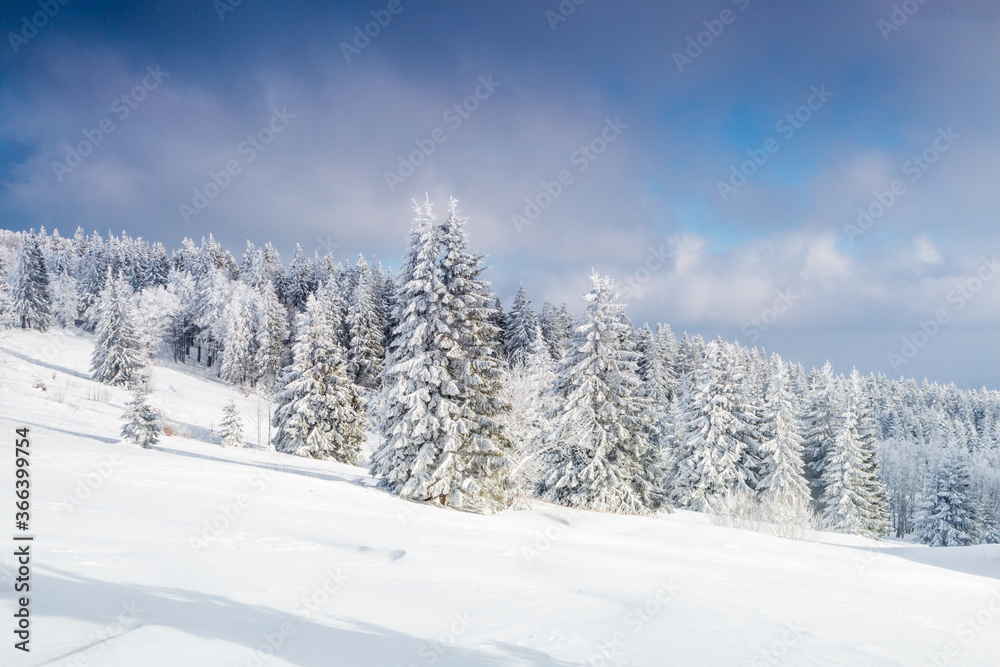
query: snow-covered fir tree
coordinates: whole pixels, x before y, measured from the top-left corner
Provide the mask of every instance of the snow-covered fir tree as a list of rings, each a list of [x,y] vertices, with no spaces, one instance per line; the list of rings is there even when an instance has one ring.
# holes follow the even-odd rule
[[[235,401],[231,400],[224,406],[222,422],[220,423],[221,433],[221,442],[222,446],[233,446],[242,447],[245,443],[243,435],[243,426],[242,419],[236,406]]]
[[[480,278],[484,270],[482,256],[469,253],[465,226],[468,220],[458,211],[457,202],[453,197],[449,203],[448,215],[441,229],[440,269],[445,301],[451,324],[442,342],[447,346],[448,369],[463,409],[448,427],[440,458],[431,474],[430,494],[444,499],[449,504],[470,509],[494,511],[505,509],[511,504],[514,488],[514,448],[502,421],[510,408],[501,397],[502,369],[495,343],[497,328],[492,324],[494,296],[489,283]],[[545,349],[539,346],[536,354],[543,354]]]
[[[61,273],[52,277],[50,284],[52,311],[53,319],[61,328],[74,327],[79,315],[80,301],[77,282],[69,273]]]
[[[824,478],[825,466],[831,455],[834,442],[841,428],[843,399],[840,390],[840,384],[834,376],[831,363],[826,362],[820,371],[813,373],[810,382],[809,401],[803,420],[804,435],[803,456],[806,477],[809,482],[815,508],[820,510],[820,500],[824,491]]]
[[[335,317],[328,301],[320,295],[309,295],[306,302],[306,312],[298,316],[296,341],[293,348],[293,361],[283,377],[283,387],[277,396],[278,405],[271,423],[278,428],[273,440],[276,451],[321,459],[330,459],[349,464],[356,463],[360,448],[365,439],[366,421],[361,391],[347,376],[345,354],[332,327]]]
[[[263,277],[257,290],[258,297],[256,314],[255,339],[254,377],[258,385],[269,391],[275,387],[284,364],[285,354],[285,341],[288,330],[284,308],[279,301],[272,280]]]
[[[889,516],[887,491],[881,476],[874,422],[872,412],[871,402],[865,391],[863,381],[855,368],[849,378],[852,393],[856,396],[854,422],[855,435],[862,454],[862,486],[861,495],[865,502],[864,513],[864,534],[879,537],[887,535],[892,531]]]
[[[16,320],[14,309],[14,304],[11,292],[10,287],[4,267],[0,263],[0,330],[7,329],[15,326]]]
[[[623,322],[623,306],[618,303],[612,280],[596,275],[591,276],[593,287],[586,297],[588,304],[583,321],[574,333],[571,344],[559,365],[554,391],[560,402],[551,415],[555,427],[545,437],[545,474],[537,487],[542,498],[570,506],[625,513],[649,513],[665,507],[664,485],[665,475],[660,451],[652,441],[653,430],[647,419],[648,406],[640,391],[635,354],[622,346],[628,326]]]
[[[296,248],[293,258],[290,262],[286,278],[283,282],[283,291],[282,295],[289,306],[297,310],[303,310],[308,297],[317,287],[314,282],[314,273],[312,263],[304,254],[300,245],[296,243]]]
[[[123,278],[110,279],[102,292],[96,305],[97,323],[91,366],[94,380],[114,386],[131,386],[139,379],[139,375],[144,365],[144,356],[140,340],[136,330],[132,301],[132,288]]]
[[[672,484],[672,493],[678,504],[697,510],[711,510],[713,502],[728,496],[750,500],[755,493],[759,464],[754,458],[760,439],[754,416],[739,390],[742,377],[737,367],[732,364],[729,352],[724,344],[714,341],[706,346],[705,357],[686,391],[682,393],[678,411],[677,439]]]
[[[364,258],[359,256],[357,267],[357,280],[354,290],[354,296],[348,308],[347,325],[349,342],[348,355],[348,371],[354,382],[365,388],[374,389],[377,385],[385,355],[383,344],[384,322],[384,312],[381,305],[381,296],[376,278]]]
[[[757,493],[760,501],[791,522],[805,522],[812,513],[810,491],[803,472],[802,443],[794,396],[789,389],[788,366],[776,355],[772,355],[772,373],[763,420],[761,424],[761,479],[757,486]]]
[[[17,254],[15,267],[10,278],[15,320],[15,325],[25,329],[31,328],[46,332],[51,323],[51,300],[48,271],[45,265],[38,236],[32,231],[21,235],[22,242]]]
[[[148,392],[146,388],[140,385],[134,390],[132,400],[126,405],[126,409],[122,417],[123,425],[121,432],[121,438],[144,448],[150,448],[158,442],[161,429],[159,423],[159,416],[147,402]]]
[[[229,382],[240,385],[252,385],[257,378],[256,358],[258,339],[256,328],[258,322],[257,303],[259,298],[254,289],[242,282],[238,282],[233,285],[231,298],[225,309],[226,330],[223,348],[223,359],[219,377]]]
[[[511,446],[498,420],[505,408],[499,397],[500,368],[496,356],[492,303],[495,298],[481,278],[481,257],[467,253],[463,219],[452,200],[447,223],[438,225],[429,201],[418,205],[400,275],[393,319],[397,322],[390,344],[382,389],[375,404],[382,441],[372,458],[372,474],[381,477],[380,483],[403,497],[482,511],[501,509],[510,503],[513,492]]]
[[[965,546],[977,543],[975,507],[971,501],[969,490],[970,478],[967,454],[953,449],[942,453],[929,479],[919,504],[915,528],[915,534],[920,541],[931,546]]]
[[[849,388],[846,407],[836,435],[823,463],[822,490],[819,504],[821,521],[828,530],[876,537],[880,537],[888,532],[888,525],[884,489],[880,494],[881,484],[877,478],[877,470],[865,420],[864,397],[856,375]]]
[[[505,353],[510,365],[519,365],[524,363],[527,358],[544,349],[545,345],[537,317],[522,285],[516,294],[511,310],[506,314]]]

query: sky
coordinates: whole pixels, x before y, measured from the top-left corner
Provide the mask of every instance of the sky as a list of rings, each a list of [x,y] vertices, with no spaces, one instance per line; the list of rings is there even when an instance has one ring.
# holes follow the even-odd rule
[[[1000,5],[993,0],[846,0],[834,3],[740,0],[701,2],[574,0],[303,2],[271,3],[231,0],[128,2],[4,2],[0,25],[0,228],[127,232],[176,249],[184,237],[213,236],[239,256],[246,242],[273,242],[287,262],[295,246],[349,260],[360,252],[397,266],[415,201],[428,197],[442,214],[450,196],[461,201],[473,249],[488,255],[489,278],[507,305],[521,283],[538,309],[546,297],[580,312],[593,270],[614,277],[634,322],[667,323],[676,331],[735,340],[814,367],[830,359],[835,368],[1000,389],[1000,230],[996,224],[1000,203]]]

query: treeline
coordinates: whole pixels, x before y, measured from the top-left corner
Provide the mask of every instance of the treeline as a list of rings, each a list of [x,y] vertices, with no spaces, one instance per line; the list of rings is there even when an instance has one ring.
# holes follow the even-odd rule
[[[93,377],[112,385],[137,386],[147,361],[165,346],[176,363],[200,364],[212,375],[275,400],[273,448],[286,453],[367,465],[383,486],[403,497],[477,511],[499,511],[531,495],[574,507],[626,513],[652,513],[677,507],[792,526],[810,526],[870,536],[915,534],[928,544],[955,545],[1000,541],[1000,393],[833,371],[829,364],[807,373],[801,365],[733,343],[684,334],[679,340],[667,325],[633,327],[610,280],[596,275],[581,316],[546,300],[537,312],[522,286],[506,312],[483,275],[482,257],[468,248],[464,219],[453,200],[441,220],[428,202],[418,205],[398,276],[374,259],[342,263],[330,255],[307,257],[299,247],[286,267],[270,243],[259,249],[249,242],[239,261],[210,236],[197,244],[188,239],[175,251],[128,236],[5,232],[0,235],[0,325],[27,328],[78,327],[94,333]],[[379,436],[371,461],[358,461],[368,431]],[[139,401],[130,413],[150,422]]]

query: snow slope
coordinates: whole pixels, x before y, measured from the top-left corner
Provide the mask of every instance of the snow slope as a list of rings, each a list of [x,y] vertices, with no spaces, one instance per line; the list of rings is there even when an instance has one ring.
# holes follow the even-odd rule
[[[0,339],[0,434],[12,446],[15,427],[30,426],[33,490],[32,653],[12,649],[14,560],[8,547],[0,558],[2,665],[219,666],[732,665],[1000,665],[1000,546],[936,549],[822,533],[795,541],[710,525],[706,516],[683,512],[652,518],[600,515],[535,502],[533,508],[484,517],[405,502],[376,489],[364,469],[250,449],[221,448],[211,432],[231,396],[245,414],[248,439],[255,439],[254,401],[193,369],[167,363],[154,369],[153,401],[187,437],[165,437],[154,451],[121,444],[117,436],[127,393],[88,380],[90,338],[78,332],[14,332]],[[13,522],[13,451],[5,445],[0,472],[5,521]]]

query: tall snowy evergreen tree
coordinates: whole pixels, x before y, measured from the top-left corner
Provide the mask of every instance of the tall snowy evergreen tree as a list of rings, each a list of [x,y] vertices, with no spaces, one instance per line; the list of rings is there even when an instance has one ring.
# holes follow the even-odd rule
[[[593,288],[586,298],[589,304],[582,323],[574,333],[571,345],[559,365],[554,390],[561,403],[550,416],[556,425],[545,438],[545,446],[551,449],[545,455],[546,472],[538,487],[539,496],[561,504],[622,513],[647,513],[665,507],[663,465],[659,449],[650,440],[654,433],[647,419],[647,402],[641,397],[635,355],[621,345],[626,337],[623,308],[617,301],[612,281],[594,274]]]
[[[279,301],[271,279],[267,278],[262,280],[258,289],[258,294],[255,331],[256,341],[256,350],[254,362],[256,382],[266,390],[272,390],[278,381],[285,358],[285,341],[287,334],[287,325],[284,308]]]
[[[159,418],[157,414],[147,402],[148,393],[145,387],[139,386],[134,391],[132,400],[127,404],[126,409],[122,417],[124,423],[121,432],[121,438],[145,448],[150,448],[158,442],[160,433]]]
[[[505,339],[505,355],[512,366],[524,364],[526,359],[544,349],[545,345],[537,317],[522,285],[516,295],[511,310],[507,313]]]
[[[45,331],[49,328],[51,321],[51,299],[49,285],[49,276],[43,258],[40,239],[32,232],[21,234],[22,242],[17,254],[15,266],[11,276],[13,305],[16,325],[23,329],[32,328]]]
[[[760,437],[756,429],[754,417],[739,391],[742,377],[723,344],[714,341],[706,346],[706,358],[697,370],[694,380],[679,406],[679,422],[677,430],[677,450],[674,454],[675,466],[672,483],[672,492],[678,504],[697,510],[710,510],[714,502],[728,495],[749,500],[753,497],[757,483],[757,462],[753,459]]]
[[[233,446],[242,447],[245,443],[243,435],[243,426],[241,417],[234,401],[230,400],[224,407],[223,418],[220,424],[222,436],[221,442],[222,446]]]
[[[297,244],[293,258],[289,265],[287,277],[284,283],[283,297],[290,306],[298,310],[303,310],[308,297],[316,288],[314,281],[312,262],[306,258],[300,245]]]
[[[77,282],[72,276],[66,273],[62,273],[53,277],[50,284],[52,315],[56,323],[63,328],[75,326],[79,313],[80,301]]]
[[[299,315],[293,361],[283,377],[283,388],[277,396],[278,405],[272,423],[278,429],[274,439],[275,448],[281,452],[354,464],[365,437],[366,420],[360,390],[347,376],[344,350],[338,343],[333,327],[334,318],[328,301],[311,294],[307,299],[305,313]]]
[[[386,353],[383,348],[384,314],[381,309],[378,286],[372,271],[364,258],[359,256],[357,267],[357,283],[354,290],[354,296],[348,308],[347,323],[349,341],[348,356],[348,373],[358,385],[371,389],[376,387]]]
[[[888,535],[891,531],[887,490],[881,476],[871,403],[864,389],[864,384],[857,370],[853,369],[849,380],[852,391],[856,395],[854,429],[862,456],[862,488],[861,495],[865,502],[864,523],[864,534],[880,537]]]
[[[931,546],[965,546],[977,543],[975,510],[969,495],[970,476],[967,457],[963,452],[951,450],[942,455],[936,465],[920,500],[915,527],[916,536],[922,542]]]
[[[16,321],[13,298],[12,297],[10,287],[4,267],[0,264],[0,330],[7,329],[15,326]]]
[[[481,279],[481,258],[467,253],[464,223],[453,200],[445,226],[437,225],[430,203],[418,204],[400,275],[393,319],[397,324],[390,343],[383,384],[376,406],[382,442],[372,459],[372,474],[381,477],[381,483],[405,498],[432,501],[464,509],[495,510],[509,505],[512,491],[510,445],[497,419],[505,408],[498,397],[500,372],[494,347],[495,328],[491,324],[493,294]]]
[[[763,456],[760,481],[757,487],[758,498],[791,521],[806,520],[811,513],[811,494],[803,472],[802,441],[793,396],[788,387],[788,367],[777,355],[772,355],[773,372],[767,394],[766,408],[761,426],[761,449]]]
[[[144,365],[144,356],[141,343],[136,329],[132,303],[132,290],[128,283],[121,278],[109,280],[96,305],[97,323],[91,367],[94,380],[114,386],[132,386],[139,378],[139,374]]]
[[[832,445],[828,451],[823,465],[822,492],[819,503],[821,518],[825,527],[830,530],[874,537],[880,537],[888,532],[888,522],[884,490],[877,478],[877,465],[874,461],[874,440],[869,438],[870,434],[865,421],[865,409],[860,386],[855,379],[851,384],[847,399],[847,405]]]
[[[803,418],[803,457],[806,477],[809,483],[816,510],[820,510],[820,500],[824,491],[824,474],[826,464],[832,454],[832,450],[837,434],[841,429],[842,397],[840,393],[840,384],[834,376],[831,364],[826,362],[819,373],[814,372],[812,377],[807,409]]]
[[[451,325],[443,342],[447,342],[448,371],[457,390],[462,410],[448,427],[440,458],[431,476],[430,495],[444,498],[453,506],[496,511],[509,507],[513,492],[514,448],[503,426],[503,419],[510,407],[501,398],[502,369],[495,343],[497,329],[492,323],[495,297],[488,282],[480,279],[484,269],[481,256],[469,253],[465,227],[467,220],[457,209],[457,200],[451,198],[448,216],[441,229],[441,278]],[[544,348],[538,347],[538,354],[544,353]]]
[[[238,281],[233,287],[231,298],[225,309],[226,330],[223,349],[223,358],[220,377],[229,382],[241,385],[252,385],[257,377],[255,361],[258,342],[256,327],[258,323],[257,312],[258,295],[253,289],[244,283]]]

